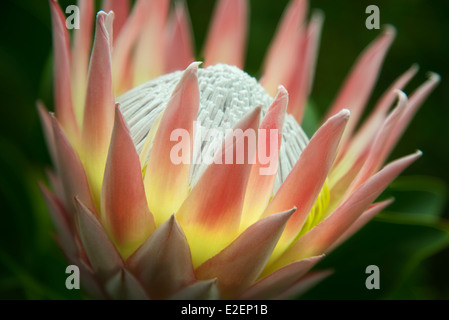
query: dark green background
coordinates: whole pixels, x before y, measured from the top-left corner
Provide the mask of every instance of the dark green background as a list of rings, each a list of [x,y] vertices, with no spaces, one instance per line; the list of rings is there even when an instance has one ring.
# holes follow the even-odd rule
[[[356,298],[449,299],[449,249],[449,228],[447,223],[439,223],[439,215],[449,218],[447,203],[449,176],[448,164],[449,160],[449,88],[448,84],[449,34],[449,1],[404,0],[366,1],[311,0],[310,7],[322,9],[326,18],[323,31],[312,98],[315,115],[323,115],[335,96],[352,64],[364,47],[378,35],[379,31],[365,29],[365,7],[374,3],[380,7],[381,24],[393,24],[397,29],[397,37],[387,57],[368,109],[372,107],[376,100],[394,79],[416,62],[420,65],[419,73],[405,91],[409,93],[425,80],[426,72],[433,71],[442,75],[442,82],[420,110],[394,152],[392,158],[408,154],[419,148],[425,155],[402,174],[404,175],[382,196],[395,195],[396,203],[326,259],[318,268],[334,268],[335,274],[307,294],[305,298]],[[0,211],[0,298],[62,299],[82,297],[79,292],[70,292],[64,288],[66,262],[52,238],[52,225],[36,185],[37,180],[45,181],[44,171],[50,164],[35,106],[36,99],[41,99],[51,108],[51,31],[48,2],[44,0],[6,0],[0,7],[1,40],[0,45],[0,148]],[[255,76],[261,76],[259,67],[287,1],[270,1],[254,0],[250,2],[251,14],[246,71]],[[196,47],[202,48],[214,1],[187,0],[194,28]],[[381,272],[381,290],[369,291],[365,288],[365,267],[370,264],[379,265]],[[75,1],[61,1],[62,8]]]

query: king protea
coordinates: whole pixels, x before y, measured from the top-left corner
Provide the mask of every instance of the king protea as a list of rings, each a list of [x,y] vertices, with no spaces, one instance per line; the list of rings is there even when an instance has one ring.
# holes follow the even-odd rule
[[[48,172],[52,190],[41,187],[56,227],[58,241],[69,261],[80,268],[82,287],[92,298],[195,299],[218,298],[257,299],[293,297],[329,274],[327,270],[308,272],[328,252],[354,233],[392,201],[374,202],[390,182],[421,155],[419,151],[382,166],[423,101],[440,80],[435,73],[408,98],[401,90],[418,71],[414,65],[397,79],[385,93],[365,121],[357,126],[375,83],[385,55],[396,33],[390,25],[359,57],[319,128],[309,140],[300,127],[310,91],[323,17],[321,13],[314,13],[306,21],[307,1],[293,0],[286,10],[263,65],[263,76],[258,82],[242,71],[246,45],[248,0],[219,0],[205,45],[203,69],[195,62],[188,15],[184,1],[176,1],[171,11],[169,0],[137,0],[131,11],[127,0],[105,0],[97,15],[92,48],[93,1],[79,1],[81,28],[74,31],[71,45],[64,15],[55,0],[50,0],[53,29],[54,89],[55,113],[48,113],[40,102],[38,107],[55,171]],[[267,165],[257,160],[253,163],[196,165],[194,160],[207,144],[196,147],[193,140],[184,156],[188,161],[174,164],[169,155],[177,142],[170,139],[172,131],[180,128],[195,138],[195,120],[201,120],[204,126],[252,130],[264,129],[269,133],[257,139],[257,148],[268,149],[270,132],[277,132],[278,145],[274,174],[262,175],[260,169]],[[221,157],[224,150],[235,150],[241,138],[224,140],[214,157]]]

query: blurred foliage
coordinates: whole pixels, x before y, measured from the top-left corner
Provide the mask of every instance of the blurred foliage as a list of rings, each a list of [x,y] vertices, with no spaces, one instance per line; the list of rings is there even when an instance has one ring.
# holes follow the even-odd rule
[[[446,16],[449,9],[449,1],[399,0],[350,1],[310,0],[310,8],[321,8],[326,17],[322,36],[312,97],[306,116],[306,131],[311,133],[334,98],[352,64],[364,47],[378,35],[379,31],[365,29],[365,9],[368,4],[379,5],[382,24],[393,24],[398,31],[396,39],[388,55],[368,107],[372,108],[376,100],[395,78],[416,62],[422,68],[405,92],[409,94],[425,79],[426,71],[440,72],[443,80],[418,113],[393,154],[392,158],[413,152],[418,147],[425,155],[404,173],[381,197],[395,196],[396,202],[320,263],[316,269],[331,268],[335,270],[334,274],[303,297],[311,299],[317,298],[449,299],[449,278],[447,274],[449,263],[449,225],[440,221],[440,216],[449,219],[447,196],[449,177],[449,132],[447,128],[449,113],[448,59],[449,55],[449,24]],[[65,268],[67,264],[53,237],[53,227],[37,186],[37,181],[45,181],[45,168],[51,166],[35,107],[35,101],[40,98],[51,108],[52,104],[51,47],[51,27],[48,4],[45,0],[3,0],[0,15],[2,38],[0,45],[0,94],[2,103],[0,118],[0,197],[1,201],[0,246],[0,299],[82,299],[82,293],[65,289]],[[252,75],[258,77],[265,52],[288,0],[268,1],[252,0],[246,69]],[[206,0],[187,0],[194,30],[196,47],[201,48],[204,42],[214,2]],[[371,264],[379,265],[381,272],[381,289],[369,291],[365,287],[365,267]],[[62,7],[75,2],[60,0]],[[197,58],[201,59],[201,51],[197,49]]]
[[[449,288],[439,276],[446,277],[447,263],[440,273],[436,275],[428,258],[449,245],[449,225],[447,221],[442,222],[439,216],[442,211],[442,206],[447,199],[447,189],[439,179],[420,176],[409,176],[398,178],[383,194],[381,198],[392,198],[396,201],[370,223],[325,258],[316,268],[321,269],[331,269],[335,271],[333,275],[305,294],[304,298],[317,299],[449,299]],[[365,286],[365,280],[369,275],[364,272],[369,265],[377,265],[380,270],[380,290],[367,290]],[[428,283],[440,283],[431,288]]]

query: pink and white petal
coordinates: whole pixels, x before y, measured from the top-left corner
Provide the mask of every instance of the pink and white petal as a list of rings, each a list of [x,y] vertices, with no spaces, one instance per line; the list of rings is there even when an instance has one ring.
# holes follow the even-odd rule
[[[241,235],[228,246],[219,253],[199,266],[195,271],[197,278],[204,280],[213,278],[217,278],[217,286],[224,299],[232,298],[240,293],[244,289],[250,285],[259,277],[269,258],[288,220],[295,210],[295,208],[288,211],[271,215],[257,222],[244,231]]]
[[[351,118],[342,141],[344,142],[350,137],[360,118],[374,86],[376,82],[385,56],[395,36],[396,30],[391,26],[387,26],[382,34],[372,43],[365,50],[357,60],[327,115],[332,116],[344,108],[348,108],[351,112]]]
[[[39,188],[44,197],[45,202],[49,211],[56,230],[59,241],[66,256],[73,257],[77,256],[78,252],[76,244],[74,241],[74,235],[70,218],[63,205],[61,201],[43,185],[39,183]]]
[[[338,160],[335,160],[328,177],[329,185],[331,189],[343,181],[349,182],[343,186],[347,188],[352,180],[357,174],[361,168],[369,154],[369,152],[372,142],[372,140],[366,143],[366,145],[362,145],[360,149],[353,153],[349,154],[347,151],[342,151],[346,153],[344,158],[337,163]],[[345,149],[343,145],[339,150]],[[337,153],[341,155],[341,152]],[[348,177],[352,177],[349,180]]]
[[[340,152],[340,156],[331,172],[329,182],[335,196],[335,189],[341,189],[345,190],[349,186],[352,179],[347,177],[355,177],[354,172],[358,172],[360,168],[360,164],[365,162],[375,138],[385,121],[387,109],[395,96],[398,96],[398,91],[391,89],[391,92],[386,92],[376,108],[376,110],[356,135],[350,142],[349,146],[342,152]],[[382,161],[380,157],[378,163],[383,162],[388,156],[399,139],[403,131],[407,126],[417,108],[436,86],[439,81],[439,76],[431,76],[431,78],[416,91],[416,97],[419,97],[418,104],[415,104],[412,99],[408,101],[407,106],[388,138],[383,144],[382,149]],[[413,77],[417,70],[417,67],[413,66],[409,70],[396,81],[390,88],[396,87],[401,88]]]
[[[127,270],[124,268],[120,270],[105,283],[105,289],[111,299],[118,300],[147,300],[149,299],[144,289],[136,278]]]
[[[116,244],[123,257],[126,258],[142,244],[155,229],[153,217],[148,208],[142,178],[142,174],[139,157],[136,150],[128,128],[117,104],[116,109],[115,120],[105,172],[101,198],[101,218],[106,228]]]
[[[380,212],[390,205],[393,201],[393,199],[390,199],[370,205],[358,219],[326,250],[326,254],[330,252],[339,246],[353,235],[370,221],[375,216]]]
[[[53,40],[54,80],[54,93],[55,109],[56,115],[70,140],[75,141],[78,137],[78,128],[73,107],[70,74],[70,61],[71,61],[69,45],[69,37],[64,14],[61,10],[56,0],[49,0],[50,4],[52,23]]]
[[[344,174],[339,180],[335,181],[333,175],[332,168],[328,180],[328,185],[330,192],[330,196],[328,205],[325,212],[324,217],[328,216],[332,212],[334,211],[336,207],[340,204],[341,200],[346,193],[348,188],[359,172],[363,166],[369,153],[369,149],[366,149],[363,153],[359,155],[358,159],[351,165],[353,166],[345,169],[347,170]]]
[[[395,125],[399,120],[407,104],[407,97],[401,90],[393,90],[393,93],[399,98],[395,110],[391,112],[388,118],[384,114],[379,114],[377,119],[373,119],[371,128],[365,127],[366,131],[356,135],[349,145],[339,162],[332,169],[329,178],[329,185],[331,188],[331,200],[327,211],[332,211],[345,195],[349,195],[353,190],[371,175],[379,169],[389,155],[390,151],[386,143]],[[381,119],[382,123],[378,123]],[[409,77],[413,76],[410,73]]]
[[[204,50],[205,66],[213,65],[218,63],[222,63],[236,66],[241,69],[243,68],[246,49],[246,43],[248,23],[248,5],[247,0],[219,0],[216,6],[212,21],[207,38]]]
[[[61,180],[63,187],[65,196],[63,200],[68,212],[73,214],[75,210],[73,198],[77,195],[81,201],[83,201],[90,210],[96,214],[96,208],[92,198],[89,186],[85,172],[81,162],[78,156],[58,122],[54,116],[52,116],[52,124],[56,149],[56,164],[57,172]]]
[[[409,99],[408,106],[397,123],[390,136],[386,143],[385,149],[388,155],[397,143],[400,138],[405,131],[408,125],[416,113],[423,102],[439,83],[441,79],[439,75],[435,73],[429,73],[429,79],[425,82],[417,89],[411,94]]]
[[[56,148],[55,144],[51,118],[49,113],[42,102],[41,101],[37,101],[36,103],[41,124],[43,129],[44,135],[49,153],[52,160],[53,164],[56,164],[56,152],[55,148]]]
[[[281,145],[283,124],[288,103],[288,94],[284,87],[280,86],[277,96],[268,110],[259,127],[259,135],[257,151],[259,156],[256,158],[256,162],[252,167],[246,190],[240,225],[241,232],[258,220],[266,207],[273,194],[273,188],[275,181],[278,167],[279,151]],[[276,147],[273,142],[278,142]]]
[[[199,106],[199,93],[197,73],[199,62],[193,62],[184,72],[182,77],[175,88],[160,121],[153,143],[145,174],[144,183],[149,207],[155,218],[156,225],[160,225],[179,209],[189,192],[190,167],[192,160],[193,143],[194,129],[194,121],[196,120]],[[173,159],[173,150],[182,143],[181,159]],[[175,140],[173,138],[175,132],[182,132],[181,141]],[[184,140],[186,134],[188,141]],[[179,158],[178,152],[175,156]]]
[[[418,71],[418,65],[414,65],[397,79],[383,95],[379,100],[374,110],[369,116],[367,120],[363,122],[362,126],[343,148],[341,148],[338,155],[330,175],[330,185],[339,180],[351,169],[356,161],[360,161],[363,154],[367,154],[367,150],[371,145],[379,129],[387,117],[387,113],[396,98],[398,97],[397,90],[402,90]]]
[[[127,20],[129,14],[130,6],[129,0],[103,0],[102,6],[102,10],[106,12],[113,11],[115,16],[114,21],[113,28],[115,34],[119,35],[121,31]]]
[[[78,215],[79,232],[83,247],[88,257],[90,263],[97,277],[104,280],[115,274],[117,272],[123,267],[124,263],[114,245],[111,241],[100,223],[91,211],[81,202],[79,198],[75,198]]]
[[[91,52],[93,19],[95,1],[78,0],[78,6],[80,13],[80,29],[73,29],[73,42],[71,52],[72,56],[71,67],[71,86],[72,90],[74,111],[79,128],[82,128],[86,90],[86,81],[87,77],[89,60]]]
[[[345,202],[338,207],[334,212],[319,224],[307,233],[301,237],[280,256],[273,264],[272,268],[279,268],[298,260],[324,253],[360,216],[390,183],[395,178],[407,167],[423,154],[419,151],[411,155],[399,159],[389,164],[369,179],[352,193]]]
[[[292,207],[297,207],[298,209],[289,221],[276,247],[272,257],[272,261],[278,257],[291,243],[297,236],[301,230],[322,188],[334,160],[339,142],[344,130],[350,114],[348,110],[343,110],[336,115],[330,118],[314,135],[290,173],[272,200],[268,205],[263,216],[267,216],[276,212],[287,210]]]
[[[50,184],[50,190],[53,190],[54,193],[57,198],[61,201],[62,205],[64,205],[64,202],[65,196],[62,183],[60,179],[52,169],[46,167],[45,172],[48,180]]]
[[[171,17],[167,32],[166,47],[165,51],[167,57],[165,65],[165,73],[169,73],[178,70],[183,70],[189,66],[194,60],[193,37],[191,28],[191,24],[186,5],[184,2],[176,2],[174,11]]]
[[[243,118],[234,128],[233,132],[225,138],[222,149],[218,150],[213,161],[206,169],[176,214],[178,220],[183,228],[191,248],[194,267],[196,267],[222,250],[236,237],[238,233],[245,192],[251,168],[250,162],[243,159],[243,163],[238,163],[236,154],[238,146],[244,146],[243,152],[238,153],[247,159],[255,159],[255,145],[257,137],[257,128],[259,127],[260,107],[258,107]],[[252,142],[245,143],[245,135],[249,141],[254,138]],[[228,159],[231,154],[234,159]]]
[[[387,116],[386,115],[393,104],[397,97],[397,90],[403,91],[404,87],[409,83],[419,70],[419,66],[417,64],[413,64],[411,67],[395,80],[392,85],[388,88],[377,102],[374,110],[370,116],[364,124],[364,126],[366,122],[375,121],[374,119],[379,117],[379,115]]]
[[[189,246],[182,230],[173,215],[158,228],[154,232],[134,254],[128,258],[127,263],[128,268],[142,283],[147,290],[151,299],[164,299],[169,297],[186,286],[191,284],[196,280],[193,269]]]
[[[324,19],[324,15],[319,11],[314,12],[305,32],[302,43],[300,47],[301,52],[299,55],[300,59],[296,59],[296,70],[292,76],[287,88],[290,93],[290,100],[288,109],[288,113],[292,114],[296,118],[297,122],[301,124],[307,102],[307,100],[311,90],[314,76],[316,61],[318,54],[319,40]]]
[[[132,74],[131,57],[132,51],[143,29],[149,9],[150,1],[146,0],[138,0],[134,6],[132,11],[122,28],[120,34],[114,39],[114,49],[112,55],[113,75],[114,87],[116,96],[120,96],[119,95],[132,87]]]
[[[133,85],[135,86],[154,78],[164,73],[166,55],[165,57],[164,36],[170,1],[168,0],[154,0],[152,1],[148,1],[148,8],[146,12],[145,20],[142,26],[142,30],[136,44],[133,62]]]
[[[274,95],[279,85],[287,85],[291,78],[294,71],[292,67],[298,59],[300,52],[301,44],[303,35],[302,29],[307,11],[307,1],[302,0],[291,1],[284,13],[264,62],[264,75],[260,82],[269,93]]]
[[[115,102],[112,85],[111,56],[112,26],[113,16],[112,12],[108,14],[100,11],[97,15],[95,38],[88,75],[88,83],[82,134],[82,145],[83,157],[87,159],[85,163],[86,172],[95,201],[99,202],[104,172],[112,130],[114,123],[114,108]]]
[[[373,112],[372,111],[367,120],[363,122],[362,126],[351,140],[349,146],[345,152],[345,156],[353,154],[357,154],[359,150],[363,149],[363,147],[369,145],[378,131],[379,128],[382,124],[387,116],[388,111],[397,97],[398,97],[397,90],[402,90],[416,74],[419,68],[417,65],[413,65],[393,83],[378,101]],[[339,161],[341,157],[337,160]]]
[[[347,190],[345,195],[348,195],[359,186],[363,183],[381,167],[389,154],[389,150],[386,147],[386,142],[389,138],[393,129],[402,115],[407,105],[407,96],[402,91],[397,91],[398,97],[398,101],[397,105],[384,122],[380,128],[371,146],[366,160],[361,169]]]
[[[333,274],[333,270],[325,270],[321,271],[317,271],[311,272],[306,275],[296,283],[282,293],[275,297],[273,297],[277,300],[281,300],[292,299],[301,295],[307,291],[315,286],[329,276]]]
[[[324,255],[304,259],[283,267],[265,276],[243,292],[242,294],[238,296],[238,299],[248,300],[270,299],[283,292],[294,283],[300,279],[317,263],[324,257]]]
[[[167,299],[170,300],[216,300],[220,299],[219,291],[216,285],[217,278],[210,280],[201,280],[197,281],[192,284],[185,287]]]

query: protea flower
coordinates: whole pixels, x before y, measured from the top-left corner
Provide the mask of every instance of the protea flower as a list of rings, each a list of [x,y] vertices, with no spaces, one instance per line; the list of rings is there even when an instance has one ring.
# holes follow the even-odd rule
[[[287,8],[265,60],[262,79],[258,81],[243,71],[248,5],[246,0],[219,0],[204,51],[204,68],[195,62],[187,12],[183,2],[177,2],[169,18],[169,0],[138,0],[129,15],[128,1],[104,1],[104,10],[97,14],[93,46],[90,54],[93,1],[80,1],[81,29],[75,31],[71,50],[64,16],[57,3],[50,0],[53,26],[55,115],[47,113],[39,102],[39,110],[49,148],[56,170],[48,173],[53,192],[41,187],[56,226],[58,240],[70,263],[79,266],[84,290],[96,298],[167,299],[194,299],[217,298],[257,299],[293,297],[329,274],[325,271],[308,272],[325,255],[366,223],[392,201],[373,202],[395,177],[421,155],[419,151],[382,166],[418,108],[440,79],[435,73],[408,98],[401,90],[418,71],[414,65],[393,83],[357,131],[357,126],[395,32],[390,26],[359,57],[321,126],[309,140],[300,127],[311,86],[323,17],[317,12],[306,22],[307,1],[295,0]],[[240,135],[226,137],[212,156],[212,160],[222,160],[226,151],[234,151],[232,164],[215,161],[209,164],[197,160],[213,143],[202,139],[198,131],[200,125],[206,128],[240,129]],[[192,137],[177,164],[171,157],[179,141],[171,136],[175,130],[182,130]],[[256,148],[244,147],[244,163],[235,162],[237,150],[249,132],[265,132],[257,137]],[[260,151],[271,158],[269,163],[255,156]],[[261,174],[273,164],[274,170]]]

